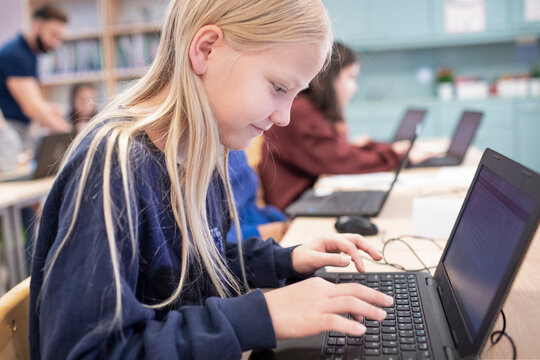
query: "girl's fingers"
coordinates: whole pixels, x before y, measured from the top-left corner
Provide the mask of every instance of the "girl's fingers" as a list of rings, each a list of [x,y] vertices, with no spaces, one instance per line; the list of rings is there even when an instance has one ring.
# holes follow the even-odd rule
[[[328,295],[331,299],[332,298],[343,296],[352,296],[356,298],[360,299],[366,302],[384,307],[390,307],[393,303],[393,298],[387,295],[366,286],[360,284],[354,283],[346,283],[342,284],[333,285]]]
[[[320,321],[321,319],[320,327],[321,331],[336,331],[346,333],[352,335],[360,336],[364,334],[366,330],[364,325],[354,320],[348,319],[340,315],[336,314],[326,314],[321,316]]]
[[[377,307],[357,298],[353,296],[342,296],[338,297],[335,297],[329,300],[325,307],[328,312],[340,314],[341,313],[350,313],[356,316],[364,316],[370,319],[381,321],[385,319],[387,314],[385,311]]]
[[[333,234],[325,237],[325,252],[343,252],[347,254],[351,257],[354,262],[356,267],[359,272],[365,272],[365,268],[358,249],[357,244],[351,241],[347,237],[337,234]]]
[[[370,255],[374,260],[378,260],[382,259],[382,254],[379,250],[374,247],[364,238],[360,235],[356,234],[340,234],[345,238],[354,244],[358,249],[362,250]]]

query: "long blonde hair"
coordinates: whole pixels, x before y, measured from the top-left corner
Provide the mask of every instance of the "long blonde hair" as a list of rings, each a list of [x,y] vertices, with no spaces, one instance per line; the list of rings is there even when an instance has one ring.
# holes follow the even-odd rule
[[[242,242],[236,210],[228,178],[227,151],[220,143],[217,124],[213,115],[200,78],[193,72],[188,55],[189,46],[197,31],[204,25],[213,24],[221,28],[228,43],[238,50],[270,47],[281,44],[309,43],[326,45],[329,55],[332,42],[330,24],[326,10],[319,0],[172,0],[167,11],[168,16],[161,33],[161,39],[155,60],[146,74],[105,108],[77,138],[66,156],[67,163],[84,137],[93,131],[95,134],[84,160],[75,203],[75,208],[68,231],[45,269],[44,284],[49,277],[53,266],[74,228],[79,211],[90,167],[100,143],[105,142],[105,152],[103,184],[103,203],[105,224],[115,283],[116,305],[113,323],[120,324],[122,311],[119,254],[115,238],[115,223],[113,219],[118,218],[111,203],[110,183],[112,162],[117,161],[120,167],[124,195],[127,207],[127,218],[133,250],[132,261],[136,255],[136,211],[130,211],[135,205],[130,164],[130,147],[134,137],[149,129],[158,130],[166,135],[163,149],[168,175],[171,181],[170,200],[175,219],[182,236],[182,265],[179,283],[175,291],[161,303],[144,305],[153,308],[162,308],[177,300],[183,288],[191,260],[207,271],[210,279],[221,297],[231,296],[231,290],[241,294],[241,287],[217,249],[209,230],[206,209],[206,198],[212,175],[216,169],[224,182],[232,219],[237,229],[240,259],[243,270]],[[150,112],[134,115],[129,108],[153,99],[158,94],[166,94],[165,100]],[[177,161],[178,148],[182,140],[186,143],[186,157],[179,170]],[[116,117],[120,121],[105,121]],[[245,272],[242,279],[247,287]],[[118,157],[113,161],[113,153]]]

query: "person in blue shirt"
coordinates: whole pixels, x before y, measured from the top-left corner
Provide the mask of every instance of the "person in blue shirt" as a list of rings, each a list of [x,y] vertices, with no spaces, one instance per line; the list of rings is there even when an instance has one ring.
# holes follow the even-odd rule
[[[39,87],[37,69],[37,56],[40,52],[44,53],[58,48],[61,44],[64,36],[67,21],[67,16],[59,9],[52,5],[42,5],[34,11],[30,32],[23,34],[19,34],[0,48],[0,106],[9,124],[19,133],[25,149],[29,149],[33,145],[28,134],[28,127],[32,120],[54,132],[70,132],[70,126],[66,121],[59,109],[45,100],[42,95]]]
[[[287,229],[289,223],[286,215],[276,208],[270,205],[260,207],[257,203],[257,193],[259,189],[259,182],[257,174],[250,166],[244,151],[229,151],[229,168],[230,182],[232,188],[241,228],[242,236],[245,239],[256,236],[260,237],[264,239],[271,238],[279,242]],[[235,227],[231,227],[227,235],[227,240],[233,242],[237,242],[237,236]]]
[[[145,75],[105,107],[75,139],[45,202],[34,248],[30,289],[30,354],[33,359],[240,359],[244,350],[276,346],[276,339],[309,336],[329,329],[361,336],[366,330],[359,318],[383,319],[386,313],[376,306],[390,306],[392,298],[356,283],[334,284],[310,275],[325,265],[345,266],[353,262],[359,271],[364,271],[360,250],[367,252],[373,259],[380,260],[382,255],[358,234],[330,234],[294,248],[283,248],[275,242],[254,237],[232,244],[224,237],[232,223],[241,232],[228,175],[228,151],[245,149],[254,138],[273,126],[287,126],[291,103],[298,92],[307,85],[327,61],[333,39],[328,15],[320,0],[173,0],[168,7],[155,60]],[[258,287],[276,287],[264,293]],[[339,315],[351,312],[351,320]]]

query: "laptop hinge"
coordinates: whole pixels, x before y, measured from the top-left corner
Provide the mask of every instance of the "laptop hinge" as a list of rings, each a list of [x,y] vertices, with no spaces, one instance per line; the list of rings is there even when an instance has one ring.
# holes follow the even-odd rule
[[[451,348],[446,346],[445,345],[444,350],[446,358],[446,359],[450,360],[454,360],[455,359],[454,354]]]

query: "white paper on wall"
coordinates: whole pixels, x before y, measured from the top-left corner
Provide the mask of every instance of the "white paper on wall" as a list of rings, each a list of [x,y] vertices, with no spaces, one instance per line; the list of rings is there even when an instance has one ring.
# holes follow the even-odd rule
[[[483,32],[486,28],[486,8],[484,0],[446,0],[444,9],[445,31],[448,33],[462,33]]]
[[[540,21],[540,0],[525,0],[524,5],[524,18],[526,22],[531,22]]]

